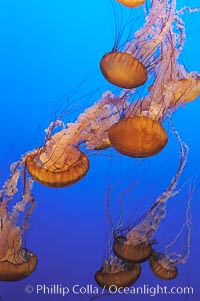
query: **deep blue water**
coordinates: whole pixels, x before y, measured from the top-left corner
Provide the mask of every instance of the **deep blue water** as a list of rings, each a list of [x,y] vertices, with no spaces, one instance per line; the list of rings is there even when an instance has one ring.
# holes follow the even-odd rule
[[[71,88],[75,89],[72,98],[80,112],[86,106],[99,99],[102,92],[110,88],[101,75],[99,68],[99,62],[103,54],[112,49],[115,35],[115,26],[111,0],[86,1],[8,0],[0,4],[0,89],[1,111],[0,125],[1,131],[0,166],[0,179],[2,185],[8,176],[10,163],[19,159],[22,154],[42,144],[44,136],[44,130],[55,115],[56,107],[61,103],[63,108],[71,94]],[[135,192],[131,191],[125,195],[132,211],[137,208],[139,213],[148,209],[150,204],[167,186],[176,169],[179,158],[177,142],[171,135],[170,140],[163,152],[154,158],[143,162],[114,156],[109,152],[104,152],[90,158],[91,164],[90,170],[86,177],[75,185],[64,189],[51,189],[35,183],[34,188],[34,195],[38,204],[30,220],[30,227],[25,236],[26,247],[37,254],[39,262],[35,271],[30,277],[18,282],[8,283],[0,282],[0,295],[3,301],[25,300],[30,301],[89,300],[94,296],[88,292],[84,294],[71,293],[71,289],[75,285],[82,287],[89,285],[97,286],[94,279],[94,273],[101,267],[106,243],[105,238],[105,195],[110,183],[114,186],[112,196],[112,212],[115,217],[118,207],[120,191],[124,191],[130,184],[137,183],[138,187]],[[150,271],[147,263],[143,264],[141,277],[135,286],[150,285],[148,286],[164,285],[181,287],[189,285],[193,287],[195,294],[188,296],[188,300],[195,301],[200,299],[199,276],[200,263],[199,258],[199,235],[200,228],[199,223],[200,205],[199,200],[199,158],[200,104],[199,99],[178,110],[173,116],[173,121],[183,141],[187,143],[190,149],[188,163],[182,177],[182,183],[196,175],[196,187],[192,202],[192,210],[193,216],[190,257],[187,263],[179,266],[179,276],[171,282],[158,280]],[[199,53],[200,49],[199,35],[200,27],[200,13],[185,16],[187,38],[181,61],[191,70],[200,71]],[[176,236],[177,225],[184,223],[184,210],[188,195],[187,187],[176,199],[179,205],[172,205],[158,236],[163,245]],[[135,295],[105,296],[99,300],[169,300],[168,295],[149,296],[151,295]],[[36,285],[56,285],[70,288],[70,293],[64,297],[60,293],[48,294],[36,293]],[[142,22],[142,9],[135,14],[136,21],[135,28]],[[171,300],[186,300],[184,295],[170,295]],[[27,285],[33,286],[34,291],[29,294],[24,291]],[[191,0],[190,6],[198,5],[198,0]],[[190,2],[178,0],[178,6]],[[178,247],[187,244],[184,240],[179,243]],[[130,219],[131,211],[126,214]],[[124,12],[124,21],[128,18]]]

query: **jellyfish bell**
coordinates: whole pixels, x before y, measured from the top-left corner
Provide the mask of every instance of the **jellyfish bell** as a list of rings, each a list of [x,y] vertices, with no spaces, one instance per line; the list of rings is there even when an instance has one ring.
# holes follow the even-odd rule
[[[114,51],[105,54],[102,58],[100,62],[100,68],[106,80],[113,84],[122,88],[128,89],[132,89],[140,86],[144,84],[147,78],[147,71],[145,66],[136,58],[130,54],[123,52]]]
[[[133,117],[128,117],[120,119],[120,121],[114,124],[109,128],[108,133],[109,139],[112,145],[116,150],[122,154],[127,156],[139,158],[143,158],[153,156],[157,154],[164,148],[168,141],[168,137],[166,132],[164,128],[158,121],[154,120],[149,117],[141,116],[135,116]]]
[[[112,259],[105,260],[102,268],[95,273],[95,279],[99,286],[109,290],[112,290],[112,285],[114,289],[119,288],[123,288],[129,286],[137,281],[139,277],[141,272],[141,268],[139,264],[137,263],[129,263],[122,261],[119,258],[115,257],[110,258]]]
[[[48,144],[45,147],[38,150],[35,154],[31,154],[27,156],[26,163],[27,168],[32,177],[37,181],[42,184],[49,187],[58,188],[69,186],[75,183],[81,179],[85,176],[89,168],[89,161],[86,155],[85,155],[80,151],[77,148],[71,147],[60,149],[56,147],[48,149]]]
[[[120,236],[115,238],[113,246],[113,250],[116,256],[126,261],[135,262],[141,262],[146,261],[149,257],[151,253],[152,250],[151,245],[150,243],[134,243],[129,239],[128,239],[124,236]]]
[[[0,259],[0,281],[16,281],[21,280],[29,276],[35,270],[38,261],[37,256],[30,251],[26,249],[20,249],[21,256],[24,260],[20,263],[14,263],[10,262],[7,260],[1,261]]]
[[[178,270],[173,261],[171,261],[169,257],[163,254],[153,251],[149,259],[150,268],[157,277],[164,280],[170,280],[176,278],[178,274]]]
[[[23,230],[12,222],[12,219],[10,219],[6,216],[1,218],[0,241],[0,281],[17,281],[23,279],[27,277],[35,270],[37,263],[37,256],[30,251],[22,247],[22,240]]]
[[[140,6],[144,4],[145,2],[145,0],[116,0],[116,1],[125,6],[131,8],[135,8]]]
[[[177,105],[184,104],[195,100],[200,94],[200,78],[199,76],[196,78],[189,75],[188,78],[179,79],[177,82],[169,84],[166,88],[166,91],[171,91],[172,97],[171,95],[171,100],[170,105],[172,108],[176,106]]]

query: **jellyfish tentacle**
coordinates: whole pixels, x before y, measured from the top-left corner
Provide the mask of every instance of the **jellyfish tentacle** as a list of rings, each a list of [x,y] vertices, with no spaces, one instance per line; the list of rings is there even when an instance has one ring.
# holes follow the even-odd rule
[[[0,229],[0,281],[16,281],[25,278],[33,272],[37,264],[37,256],[31,252],[22,248],[22,237],[24,232],[28,226],[28,219],[34,208],[35,204],[32,192],[32,186],[33,182],[32,179],[26,177],[26,170],[25,165],[26,155],[23,155],[19,161],[11,165],[11,174],[7,181],[4,184],[3,188],[0,193],[1,194],[0,213],[1,226]],[[23,189],[21,199],[12,206],[12,208],[9,206],[12,201],[14,202],[14,198],[18,191],[18,184],[20,178],[23,182]]]
[[[191,232],[192,218],[191,205],[191,201],[193,197],[195,190],[195,184],[194,182],[193,186],[191,182],[188,197],[187,206],[185,214],[185,221],[181,227],[179,231],[172,241],[166,245],[165,250],[165,254],[173,260],[173,261],[176,265],[182,263],[186,263],[189,257],[190,253],[190,242]],[[174,252],[170,252],[169,249],[172,248],[177,241],[184,233],[185,230],[186,232],[186,245],[180,253]]]

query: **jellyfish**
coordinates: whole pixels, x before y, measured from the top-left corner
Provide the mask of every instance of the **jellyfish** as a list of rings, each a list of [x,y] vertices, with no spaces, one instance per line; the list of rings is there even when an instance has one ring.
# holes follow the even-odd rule
[[[180,149],[180,160],[178,168],[176,173],[174,177],[173,177],[169,186],[155,201],[148,211],[145,213],[137,220],[126,228],[121,227],[114,231],[114,240],[113,249],[116,256],[126,261],[133,262],[142,262],[150,258],[153,251],[152,246],[155,241],[155,234],[160,226],[161,222],[166,216],[166,202],[180,192],[180,189],[176,189],[178,182],[186,163],[189,149],[185,143],[181,141],[180,137],[177,131],[173,128],[173,132],[177,137]]]
[[[147,76],[147,71],[145,67],[139,60],[135,58],[131,55],[127,53],[121,52],[111,51],[113,52],[106,53],[102,58],[100,62],[100,68],[102,73],[107,80],[111,83],[117,86],[127,89],[132,89],[138,87],[142,85],[146,82]]]
[[[179,80],[175,83],[174,84],[170,83],[165,87],[166,92],[164,93],[171,93],[171,96],[170,107],[173,107],[179,104],[185,104],[189,102],[194,101],[200,94],[200,78],[198,74],[196,73],[192,73],[192,72],[188,74],[187,78],[184,78]]]
[[[144,4],[145,2],[145,0],[118,0],[116,1],[123,5],[130,8],[135,8]]]
[[[141,30],[136,31],[133,38],[128,42],[127,42],[123,51],[119,51],[119,41],[116,42],[111,52],[106,53],[102,58],[100,62],[100,65],[102,73],[107,80],[113,84],[126,89],[132,89],[142,85],[146,82],[147,78],[151,77],[153,71],[152,67],[162,59],[161,55],[160,46],[171,27],[176,18],[175,11],[175,2],[166,0],[164,1],[152,1],[150,10],[145,23]],[[122,1],[124,4],[128,2],[134,3],[134,1]]]
[[[191,231],[192,219],[191,206],[191,202],[195,189],[195,185],[191,185],[189,191],[186,212],[185,217],[185,221],[178,233],[172,241],[166,245],[164,249],[164,253],[161,253],[155,250],[153,250],[149,259],[149,264],[152,271],[157,277],[163,280],[170,280],[176,278],[178,274],[178,270],[177,265],[186,263],[189,257],[190,251],[190,243]],[[170,250],[174,247],[176,242],[185,234],[186,239],[186,243],[181,249],[181,251],[175,251],[171,252]]]
[[[128,240],[125,236],[117,236],[114,242],[113,247],[114,253],[120,258],[126,261],[131,262],[136,262],[140,263],[147,260],[150,256],[152,251],[151,242],[138,242],[139,238],[137,239],[137,243],[133,243],[129,241]]]
[[[111,126],[108,132],[109,139],[112,145],[116,150],[122,154],[132,157],[136,157],[141,158],[147,157],[155,155],[161,151],[168,142],[168,137],[166,132],[163,126],[157,121],[153,120],[149,117],[141,116],[131,117],[123,118],[117,123]]]
[[[65,187],[71,185],[75,183],[85,176],[89,168],[89,161],[87,157],[80,151],[76,148],[70,147],[68,148],[69,154],[65,160],[63,149],[59,153],[59,144],[58,146],[54,144],[52,145],[50,140],[49,144],[48,141],[44,148],[40,149],[34,154],[28,155],[26,161],[27,167],[29,172],[33,178],[42,184],[51,187],[58,188]],[[60,141],[59,137],[57,141]],[[48,149],[48,154],[46,150],[46,149]]]
[[[17,281],[29,276],[35,269],[37,264],[37,256],[32,252],[22,246],[23,240],[23,235],[29,225],[28,221],[32,213],[36,203],[35,202],[32,193],[33,180],[27,176],[25,165],[25,158],[23,157],[19,161],[11,165],[11,175],[4,185],[0,193],[1,202],[0,200],[0,281]],[[17,186],[20,178],[24,181],[24,187],[20,201],[14,202],[13,198],[17,192]]]
[[[139,264],[137,263],[131,263],[125,262],[121,260],[115,256],[113,256],[104,261],[103,266],[102,268],[95,273],[95,279],[99,286],[112,291],[112,289],[121,288],[127,287],[136,282],[139,277],[141,272],[141,268]]]
[[[171,262],[169,257],[160,253],[153,251],[149,260],[149,262],[151,269],[158,278],[165,280],[169,280],[173,279],[177,277],[178,273],[177,267]]]

